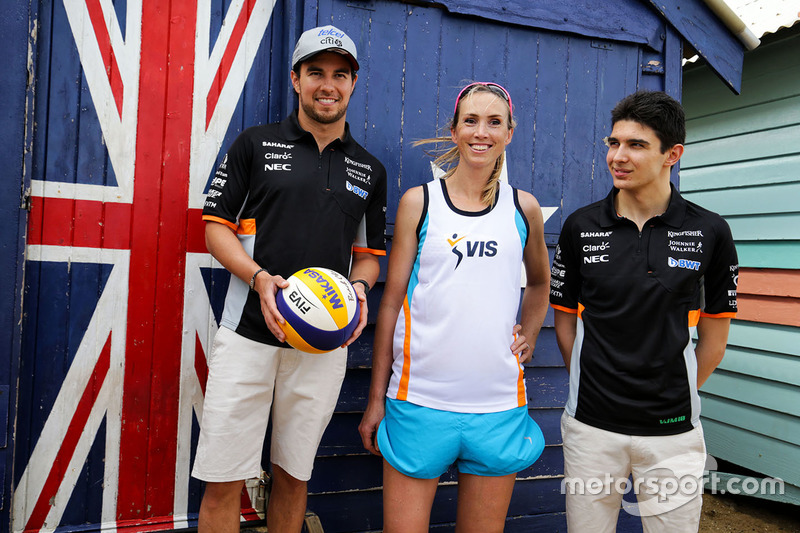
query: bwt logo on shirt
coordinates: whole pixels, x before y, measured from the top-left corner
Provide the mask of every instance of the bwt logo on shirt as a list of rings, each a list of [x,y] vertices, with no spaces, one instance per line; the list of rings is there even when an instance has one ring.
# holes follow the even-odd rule
[[[364,190],[357,186],[352,184],[348,181],[346,181],[346,189],[351,192],[352,192],[361,198],[366,199],[369,193],[365,190]]]
[[[494,257],[497,253],[497,242],[493,240],[489,241],[465,241],[467,257]],[[458,267],[464,258],[463,252],[457,248],[457,244],[467,237],[465,236],[459,237],[455,233],[452,238],[447,240],[450,245],[452,253],[458,257],[454,270]]]
[[[668,266],[672,268],[680,268],[692,270],[698,271],[701,264],[699,261],[695,261],[684,259],[675,259],[671,257],[668,257]]]

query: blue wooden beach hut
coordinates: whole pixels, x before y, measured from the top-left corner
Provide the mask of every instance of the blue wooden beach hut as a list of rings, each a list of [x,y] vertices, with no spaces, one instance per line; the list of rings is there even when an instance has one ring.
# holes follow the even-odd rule
[[[5,193],[0,196],[0,271],[4,274],[0,297],[0,531],[149,531],[188,528],[196,522],[201,486],[189,477],[205,383],[205,357],[218,322],[228,275],[206,253],[199,214],[209,178],[228,146],[243,127],[284,117],[295,105],[287,73],[294,39],[306,28],[331,22],[355,37],[362,67],[348,116],[353,135],[384,162],[389,174],[389,239],[400,193],[431,178],[428,157],[410,144],[443,128],[456,95],[466,80],[494,80],[509,88],[519,124],[507,155],[510,184],[533,192],[545,209],[547,242],[552,249],[566,214],[606,194],[609,186],[601,138],[609,132],[609,110],[622,96],[640,88],[662,89],[680,98],[684,49],[689,46],[703,56],[724,85],[739,92],[744,45],[703,0],[526,1],[418,0],[7,0],[0,26],[5,46],[0,81],[0,166]],[[368,330],[350,354],[348,374],[335,417],[324,439],[310,486],[309,505],[327,532],[381,529],[380,460],[363,452],[356,430],[367,397],[372,333]],[[564,531],[562,463],[558,425],[568,382],[548,318],[532,364],[526,368],[530,413],[543,427],[548,445],[540,461],[520,475],[508,517],[508,531]],[[444,476],[432,515],[436,530],[450,530],[455,516],[454,477]],[[257,520],[260,512],[257,482],[243,496],[243,519]],[[370,292],[370,308],[376,311],[381,289]],[[622,527],[637,528],[631,518]]]

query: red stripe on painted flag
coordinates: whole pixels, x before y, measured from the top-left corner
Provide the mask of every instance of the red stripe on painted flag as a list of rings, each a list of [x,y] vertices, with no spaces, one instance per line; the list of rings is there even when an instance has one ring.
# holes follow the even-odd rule
[[[150,2],[143,2],[141,68],[132,221],[126,349],[120,447],[120,472],[118,493],[117,520],[145,519],[170,515],[174,505],[178,429],[176,423],[179,407],[180,370],[186,259],[190,149],[194,74],[194,50],[197,10],[196,2]]]
[[[191,253],[208,253],[205,242],[205,223],[202,219],[202,209],[189,209],[188,220],[187,251]]]
[[[103,14],[102,7],[99,0],[86,0],[86,5],[98,44],[98,48],[103,58],[105,68],[109,81],[112,93],[114,97],[118,112],[121,118],[122,113],[123,91],[123,84],[118,65]]]
[[[131,204],[55,198],[32,197],[29,220],[28,245],[39,245],[66,246],[113,249],[130,249]]]
[[[202,345],[198,334],[196,333],[195,365],[195,369],[203,395],[205,396],[206,387],[208,375],[207,359],[202,347]]]
[[[43,527],[54,500],[74,453],[110,367],[110,335],[101,352],[75,411],[52,466],[29,519],[25,527],[25,531],[39,531]]]
[[[240,510],[242,518],[246,521],[258,520],[262,518],[254,507],[252,502],[248,491],[246,485],[242,488]]]
[[[213,82],[211,84],[207,98],[206,127],[209,125],[218,101],[221,90],[224,86],[232,64],[238,50],[246,28],[257,0],[247,0],[243,6],[234,27]]]
[[[158,517],[160,518],[141,520],[118,520],[115,525],[116,532],[133,533],[141,533],[157,531],[175,531],[175,520],[171,517]]]

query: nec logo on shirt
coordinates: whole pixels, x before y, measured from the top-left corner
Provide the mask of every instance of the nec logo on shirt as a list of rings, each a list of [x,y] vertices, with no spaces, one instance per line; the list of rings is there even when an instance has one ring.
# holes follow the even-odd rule
[[[668,266],[672,268],[680,268],[698,271],[701,264],[699,261],[695,261],[684,259],[675,259],[671,257],[668,257]]]
[[[583,260],[584,264],[609,263],[609,255],[607,254],[600,255],[584,256]]]

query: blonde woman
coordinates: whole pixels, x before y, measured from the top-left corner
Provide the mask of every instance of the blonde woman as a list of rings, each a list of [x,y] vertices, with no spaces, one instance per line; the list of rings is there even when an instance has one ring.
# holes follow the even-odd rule
[[[467,85],[457,97],[449,137],[430,140],[454,145],[435,161],[449,169],[443,178],[406,191],[399,204],[385,290],[378,313],[369,404],[359,428],[366,449],[384,457],[384,532],[428,532],[431,509],[439,478],[453,463],[459,471],[457,532],[502,532],[517,472],[531,465],[543,451],[544,441],[541,431],[528,414],[522,363],[529,360],[548,305],[549,263],[543,235],[543,221],[539,204],[531,194],[517,190],[499,180],[506,148],[514,133],[513,107],[509,93],[498,84],[481,82]],[[520,265],[525,264],[526,278],[519,325],[515,322],[520,305]]]

